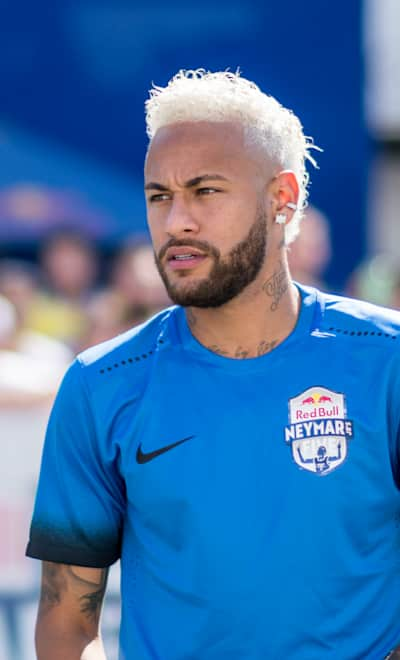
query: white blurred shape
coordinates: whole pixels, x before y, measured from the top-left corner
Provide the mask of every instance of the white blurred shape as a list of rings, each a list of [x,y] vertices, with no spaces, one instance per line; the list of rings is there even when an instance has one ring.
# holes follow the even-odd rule
[[[367,117],[371,130],[376,137],[389,140],[400,139],[400,0],[365,0],[364,29],[365,56],[366,62],[366,101]]]

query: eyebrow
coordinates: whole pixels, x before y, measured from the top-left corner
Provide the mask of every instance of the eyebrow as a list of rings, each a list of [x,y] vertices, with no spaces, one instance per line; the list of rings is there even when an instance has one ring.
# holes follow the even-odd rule
[[[205,174],[191,179],[185,182],[184,185],[185,188],[191,188],[196,186],[204,182],[209,181],[228,181],[228,179],[221,175],[217,174]],[[169,191],[168,187],[156,182],[150,182],[145,185],[145,190],[150,190]]]

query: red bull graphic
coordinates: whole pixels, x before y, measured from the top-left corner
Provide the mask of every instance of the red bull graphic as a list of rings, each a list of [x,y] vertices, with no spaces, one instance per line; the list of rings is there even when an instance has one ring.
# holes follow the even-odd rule
[[[317,394],[313,394],[313,395],[308,397],[302,401],[302,404],[305,405],[307,404],[316,405],[319,403],[323,403],[332,402],[332,398],[329,396]]]
[[[347,414],[344,395],[322,387],[311,387],[289,401],[289,425],[285,427],[285,442],[290,444],[294,461],[302,469],[321,475],[330,473],[344,462],[348,452],[348,442],[353,436],[353,423],[347,419]]]

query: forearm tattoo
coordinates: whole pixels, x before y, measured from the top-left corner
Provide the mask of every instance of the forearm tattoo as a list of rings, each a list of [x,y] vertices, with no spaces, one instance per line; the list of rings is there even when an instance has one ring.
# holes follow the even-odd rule
[[[273,312],[277,309],[280,301],[282,297],[287,290],[289,285],[287,274],[281,262],[280,262],[277,270],[273,274],[263,285],[263,289],[267,295],[273,299],[269,309]]]
[[[79,574],[79,568],[77,567],[49,562],[43,562],[41,593],[39,607],[39,615],[44,615],[54,608],[61,604],[63,599],[75,600],[80,612],[84,614],[90,622],[96,622],[99,617],[107,583],[108,569],[93,569],[93,578],[88,579],[87,572],[84,577]]]

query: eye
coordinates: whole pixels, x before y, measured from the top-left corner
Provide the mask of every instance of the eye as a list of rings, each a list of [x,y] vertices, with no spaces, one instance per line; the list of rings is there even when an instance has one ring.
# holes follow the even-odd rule
[[[149,196],[148,201],[151,203],[155,203],[159,202],[168,201],[171,197],[169,193],[156,193],[158,194],[153,194]]]
[[[201,187],[203,188],[198,188],[196,191],[197,194],[202,196],[203,195],[209,195],[215,193],[221,192],[219,189],[211,187]]]

